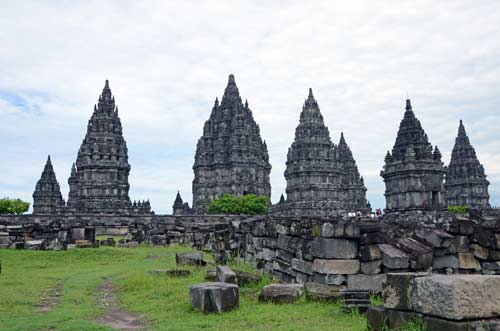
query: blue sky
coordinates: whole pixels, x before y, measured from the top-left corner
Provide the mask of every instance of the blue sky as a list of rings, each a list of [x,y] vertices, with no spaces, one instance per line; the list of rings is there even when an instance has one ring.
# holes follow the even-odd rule
[[[67,179],[95,103],[107,78],[115,96],[129,149],[131,199],[150,199],[156,213],[169,213],[177,190],[191,203],[192,168],[196,143],[216,97],[222,95],[229,74],[234,73],[243,98],[247,99],[269,148],[271,164],[272,200],[277,201],[285,188],[284,172],[287,149],[291,144],[303,102],[311,86],[334,141],[338,141],[342,130],[353,152],[368,189],[368,197],[374,207],[384,207],[383,182],[379,175],[386,151],[392,148],[399,123],[403,115],[405,98],[409,94],[416,114],[433,144],[439,147],[447,165],[457,131],[459,118],[463,120],[472,143],[488,175],[492,205],[500,205],[500,20],[500,2],[496,1],[228,1],[115,1],[58,2],[54,1],[3,1],[0,16],[0,144],[2,156],[0,164],[0,196],[18,197],[29,201],[46,159],[50,153],[65,198],[68,191]]]

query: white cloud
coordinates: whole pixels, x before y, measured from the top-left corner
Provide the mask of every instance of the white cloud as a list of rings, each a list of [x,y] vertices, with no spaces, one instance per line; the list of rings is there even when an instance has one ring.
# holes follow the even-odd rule
[[[186,200],[190,200],[194,149],[215,98],[222,95],[228,73],[234,73],[243,98],[247,98],[269,148],[272,165],[273,200],[277,200],[285,186],[283,175],[286,152],[291,143],[308,87],[312,87],[334,141],[344,132],[366,181],[369,199],[379,208],[383,202],[383,184],[379,174],[385,153],[393,144],[408,91],[417,114],[433,143],[439,145],[447,163],[451,152],[459,120],[463,119],[472,142],[489,175],[493,203],[500,204],[499,120],[500,46],[499,36],[500,3],[488,1],[376,1],[313,1],[214,1],[171,2],[104,2],[59,3],[39,1],[3,4],[0,16],[0,90],[22,96],[29,105],[38,105],[40,112],[26,112],[0,98],[0,146],[3,156],[0,166],[0,195],[13,195],[29,200],[46,158],[50,152],[64,195],[67,191],[67,178],[95,102],[106,78],[110,80],[120,111],[132,169],[130,180],[132,199],[150,198],[156,212],[169,212],[178,188]]]

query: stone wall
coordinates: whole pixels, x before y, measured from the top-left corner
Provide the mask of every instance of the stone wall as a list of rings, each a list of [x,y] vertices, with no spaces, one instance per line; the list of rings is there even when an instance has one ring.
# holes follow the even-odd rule
[[[323,218],[289,217],[268,215],[251,218],[240,216],[204,215],[157,215],[135,216],[77,215],[72,216],[50,215],[0,216],[0,247],[11,247],[41,249],[63,249],[79,240],[87,240],[93,243],[96,236],[127,236],[129,241],[159,245],[183,244],[208,251],[230,250],[234,256],[239,256],[272,274],[275,278],[288,282],[312,282],[357,289],[380,291],[387,273],[417,271],[452,274],[500,274],[500,217],[489,215],[473,220],[448,214],[414,213],[388,217],[382,221],[365,218]]]
[[[184,244],[205,250],[214,250],[216,241],[222,241],[227,247],[235,245],[231,237],[231,222],[241,220],[240,216],[210,215],[143,215],[118,216],[104,215],[90,215],[0,215],[0,248],[16,247],[21,248],[46,249],[66,249],[68,244],[73,244],[78,240],[87,240],[94,243],[96,236],[121,236],[127,240],[158,245]]]
[[[401,224],[397,222],[364,220],[359,218],[346,218],[326,219],[277,217],[269,216],[243,221],[235,232],[246,238],[240,248],[246,260],[252,262],[270,272],[275,277],[287,282],[314,282],[351,288],[379,291],[385,281],[385,273],[416,271],[453,274],[500,274],[500,218],[485,218],[476,221],[447,214],[433,216],[416,214],[411,222]]]

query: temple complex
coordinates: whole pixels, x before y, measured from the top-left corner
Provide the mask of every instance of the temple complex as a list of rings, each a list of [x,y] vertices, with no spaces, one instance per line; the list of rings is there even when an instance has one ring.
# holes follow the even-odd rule
[[[221,102],[216,99],[209,119],[205,122],[202,135],[198,141],[193,168],[194,172],[193,189],[193,209],[199,213],[203,212],[211,201],[226,194],[238,196],[250,194],[270,197],[271,189],[269,176],[271,168],[266,143],[261,140],[260,130],[253,117],[247,101],[243,103],[236,85],[234,76],[230,74]]]
[[[441,154],[437,146],[433,149],[424,130],[413,112],[410,100],[407,98],[405,113],[400,125],[395,144],[392,150],[392,154],[388,151],[385,158],[385,164],[381,174],[385,182],[386,212],[394,212],[416,210],[438,211],[445,207],[445,198],[443,182],[445,171],[441,158]]]
[[[64,207],[65,203],[62,197],[59,184],[56,177],[51,161],[50,157],[49,155],[40,179],[37,182],[33,197],[33,214],[56,214],[60,208]]]
[[[488,189],[489,183],[486,177],[484,168],[478,159],[474,148],[471,144],[467,135],[461,119],[460,122],[458,132],[452,153],[450,163],[447,169],[445,182],[444,186],[446,191],[446,204],[449,206],[467,206],[472,209],[478,210],[490,207]]]
[[[360,176],[352,154],[342,133],[339,145],[332,143],[328,129],[325,124],[317,102],[314,97],[311,88],[303,106],[299,123],[295,132],[295,139],[288,151],[286,164],[285,177],[287,182],[286,191],[287,197],[280,200],[280,203],[273,207],[273,212],[282,214],[330,216],[345,212],[358,211],[365,212],[369,210],[366,199],[366,189]]]

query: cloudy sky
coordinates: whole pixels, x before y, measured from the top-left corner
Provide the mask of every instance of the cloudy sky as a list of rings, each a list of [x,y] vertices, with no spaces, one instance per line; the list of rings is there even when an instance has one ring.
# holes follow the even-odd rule
[[[216,97],[222,95],[229,74],[234,73],[243,98],[247,99],[269,148],[271,162],[272,200],[277,201],[285,188],[284,172],[286,156],[308,88],[312,87],[334,141],[338,141],[342,130],[351,147],[368,189],[368,197],[374,207],[384,207],[384,185],[379,175],[386,151],[392,148],[399,123],[403,115],[405,98],[409,94],[416,113],[433,144],[438,145],[447,164],[457,131],[459,119],[463,119],[470,138],[489,176],[492,205],[500,205],[500,1],[228,1],[81,1],[1,1],[0,18],[0,196],[18,197],[29,201],[46,159],[50,153],[65,198],[68,191],[67,180],[94,106],[107,78],[115,95],[129,149],[131,199],[150,199],[156,213],[169,213],[177,190],[191,203],[192,168],[196,143]]]

